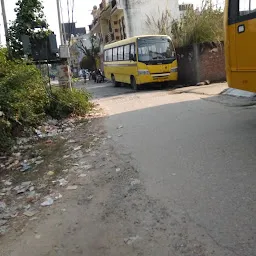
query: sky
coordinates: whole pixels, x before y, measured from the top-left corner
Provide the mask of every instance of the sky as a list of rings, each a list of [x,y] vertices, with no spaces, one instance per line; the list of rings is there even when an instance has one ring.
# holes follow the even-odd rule
[[[74,0],[74,22],[77,22],[77,27],[86,27],[88,32],[88,25],[90,25],[92,21],[91,11],[94,5],[99,5],[101,2],[101,0]],[[57,36],[58,44],[59,42],[59,30],[57,14],[57,9],[56,0],[43,0],[44,10],[48,24],[50,25],[50,29],[54,31]],[[15,19],[15,15],[14,11],[16,0],[5,0],[6,13],[8,22]],[[63,18],[64,22],[68,22],[68,14],[67,1],[68,1],[72,4],[72,0],[59,0],[62,2]],[[1,14],[0,21],[0,44],[5,44],[4,34],[4,30],[3,25],[2,16]],[[200,6],[201,0],[180,0],[179,3],[192,3],[196,6]],[[71,20],[71,13],[70,18]]]

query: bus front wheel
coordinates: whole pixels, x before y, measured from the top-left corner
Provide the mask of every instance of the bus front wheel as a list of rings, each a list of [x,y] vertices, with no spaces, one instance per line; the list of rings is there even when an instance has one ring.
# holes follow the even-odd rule
[[[133,89],[133,90],[137,91],[138,89],[138,88],[135,77],[132,76],[131,79],[131,86]]]
[[[112,82],[114,86],[115,87],[119,87],[120,85],[120,83],[116,81],[115,77],[113,74],[111,77]]]

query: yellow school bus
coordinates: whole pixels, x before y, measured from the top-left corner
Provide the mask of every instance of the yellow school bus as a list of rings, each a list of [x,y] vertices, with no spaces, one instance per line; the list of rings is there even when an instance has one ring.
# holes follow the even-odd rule
[[[112,80],[114,86],[118,86],[122,83],[130,84],[134,90],[138,89],[140,85],[150,83],[156,83],[154,82],[165,84],[165,82],[176,81],[178,77],[178,67],[175,50],[171,38],[165,35],[154,35],[150,36],[140,36],[134,37],[109,44],[104,47],[104,73],[107,79]]]
[[[245,90],[253,92],[256,92],[256,0],[226,0],[225,11],[225,40],[226,62],[227,79],[229,87]]]

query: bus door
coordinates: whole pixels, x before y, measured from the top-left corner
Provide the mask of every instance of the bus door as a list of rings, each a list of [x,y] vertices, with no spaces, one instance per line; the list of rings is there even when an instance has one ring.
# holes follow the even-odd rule
[[[255,48],[256,42],[256,0],[230,0],[230,7],[238,10],[236,12],[238,14],[235,23],[235,30],[236,28],[235,34],[236,62],[236,67],[237,71],[256,71],[256,52]],[[237,5],[233,7],[232,5]],[[237,8],[238,5],[238,9]]]

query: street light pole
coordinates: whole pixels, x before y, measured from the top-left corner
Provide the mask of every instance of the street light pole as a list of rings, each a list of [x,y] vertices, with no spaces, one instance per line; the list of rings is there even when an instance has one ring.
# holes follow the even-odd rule
[[[9,35],[8,30],[7,19],[6,17],[5,4],[4,0],[1,0],[2,13],[3,19],[4,28],[6,40],[6,44],[9,56],[9,58],[11,54],[10,49]]]

